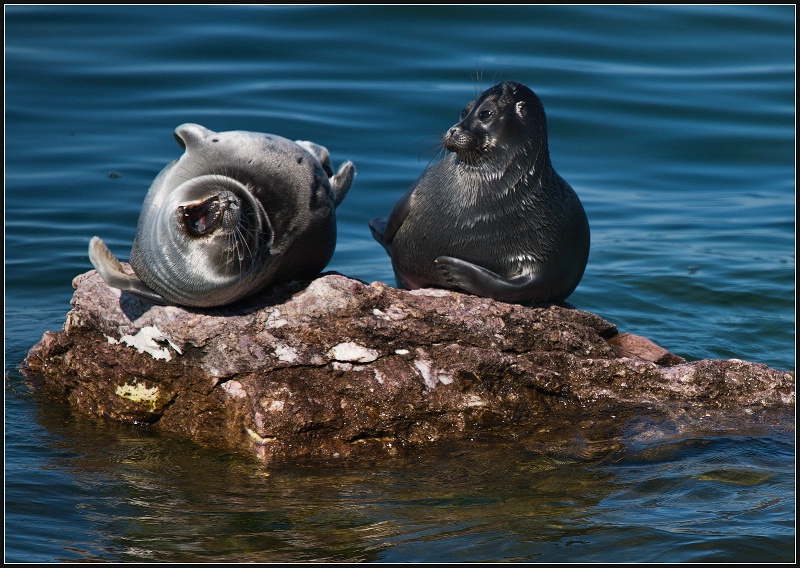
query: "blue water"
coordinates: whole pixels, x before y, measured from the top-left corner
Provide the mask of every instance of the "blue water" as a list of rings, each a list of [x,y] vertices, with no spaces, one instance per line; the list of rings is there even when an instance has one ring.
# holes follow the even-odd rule
[[[89,270],[87,241],[98,234],[120,258],[127,260],[142,200],[155,174],[181,153],[171,134],[178,124],[194,121],[214,130],[255,130],[326,144],[336,164],[353,159],[359,175],[338,213],[339,239],[329,269],[363,280],[394,283],[389,261],[367,229],[368,218],[385,214],[437,153],[437,141],[476,93],[502,80],[515,79],[535,89],[546,107],[553,164],[583,200],[592,229],[592,248],[585,277],[569,301],[690,360],[734,357],[793,371],[795,366],[795,6],[519,6],[344,7],[196,6],[5,6],[5,561],[300,561],[787,562],[795,560],[795,424],[744,423],[738,429],[687,436],[644,422],[588,455],[505,452],[488,444],[465,454],[438,447],[409,462],[268,470],[247,458],[72,414],[63,403],[45,398],[17,369],[43,332],[62,328],[76,275]]]

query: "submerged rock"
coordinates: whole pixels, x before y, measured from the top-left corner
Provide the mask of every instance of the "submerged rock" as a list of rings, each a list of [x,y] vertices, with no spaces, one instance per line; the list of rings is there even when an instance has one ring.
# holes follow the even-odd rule
[[[133,423],[204,443],[250,452],[265,460],[396,455],[437,442],[493,437],[501,441],[519,440],[530,447],[575,446],[576,440],[611,439],[622,429],[639,428],[644,436],[658,429],[727,428],[777,410],[781,417],[793,417],[795,395],[794,374],[739,360],[708,360],[688,362],[644,338],[618,332],[616,327],[595,314],[562,306],[531,308],[443,290],[402,291],[377,282],[367,284],[330,272],[310,282],[293,282],[229,308],[199,310],[155,305],[107,286],[94,270],[75,278],[72,306],[61,332],[47,332],[26,358],[26,374],[37,377],[50,393],[65,398],[79,413]]]

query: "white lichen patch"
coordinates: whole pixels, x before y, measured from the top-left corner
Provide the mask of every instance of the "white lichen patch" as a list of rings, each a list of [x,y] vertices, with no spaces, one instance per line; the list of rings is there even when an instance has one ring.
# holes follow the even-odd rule
[[[433,375],[431,365],[429,361],[425,359],[418,359],[414,361],[414,366],[418,369],[424,380],[427,387],[433,389],[438,382]]]
[[[263,437],[251,429],[246,427],[245,429],[249,437],[255,444],[260,445],[264,445],[268,443],[277,441],[277,437],[266,436],[268,437]]]
[[[115,393],[118,396],[137,403],[146,403],[153,407],[158,399],[159,389],[157,386],[148,389],[144,383],[122,384],[116,388]]]
[[[231,380],[222,384],[223,390],[230,395],[235,398],[246,398],[247,394],[244,388],[240,382],[235,380]]]
[[[467,395],[466,406],[469,407],[479,407],[486,406],[487,402],[479,396],[474,394]]]
[[[390,306],[385,312],[379,309],[373,309],[373,315],[385,320],[396,321],[404,320],[407,316],[405,312],[400,308],[395,306]]]
[[[279,328],[288,325],[289,321],[282,317],[280,309],[276,308],[270,313],[267,319],[266,324],[266,328]]]
[[[412,290],[408,293],[415,295],[435,297],[442,297],[447,296],[451,293],[448,291],[443,289],[431,288],[421,288],[419,289]]]
[[[414,365],[418,369],[428,388],[433,389],[440,382],[445,385],[453,383],[453,377],[451,373],[436,369],[421,349],[417,349],[417,354],[418,358],[414,361]]]
[[[347,362],[368,363],[374,361],[379,357],[379,353],[376,351],[357,344],[353,342],[347,342],[336,345],[327,352],[328,356],[338,361]]]
[[[383,384],[384,380],[384,376],[383,373],[376,369],[374,369],[374,372],[375,378],[379,384]]]
[[[148,353],[156,360],[162,359],[169,362],[172,358],[167,347],[163,347],[159,342],[167,342],[179,355],[182,351],[175,345],[155,326],[145,326],[135,335],[125,335],[120,338],[120,342],[135,348],[141,353]]]
[[[299,356],[295,349],[287,345],[281,344],[277,344],[275,350],[275,355],[279,360],[287,362],[292,363],[298,360]]]
[[[174,343],[167,337],[166,340],[173,349],[180,355],[182,355],[182,350]]]
[[[343,371],[348,372],[346,371],[351,371],[353,368],[353,364],[349,363],[343,363],[341,362],[335,361],[331,364],[334,370]]]
[[[395,352],[396,354],[401,355],[406,355],[410,353],[411,352],[407,349],[396,349]]]

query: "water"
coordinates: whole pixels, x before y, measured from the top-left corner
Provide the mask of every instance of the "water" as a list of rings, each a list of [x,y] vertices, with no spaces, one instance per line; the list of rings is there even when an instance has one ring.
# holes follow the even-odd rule
[[[338,213],[339,241],[329,269],[363,280],[393,283],[390,263],[365,226],[369,217],[384,214],[436,154],[436,142],[477,92],[507,78],[527,83],[542,97],[547,113],[553,164],[580,194],[592,228],[592,250],[584,279],[569,301],[688,359],[737,358],[795,370],[795,238],[795,6],[537,7],[6,6],[5,225],[5,561],[322,561],[787,562],[795,560],[794,424],[741,424],[741,428],[687,437],[642,420],[590,453],[505,452],[502,443],[477,442],[472,449],[435,447],[409,460],[361,465],[304,464],[270,471],[244,457],[153,435],[144,430],[80,418],[28,385],[16,368],[45,331],[61,329],[71,296],[71,278],[88,270],[87,240],[99,234],[117,255],[127,260],[142,199],[156,172],[181,153],[171,134],[180,123],[196,122],[215,130],[251,129],[320,142],[330,148],[335,165],[351,158],[359,176]]]

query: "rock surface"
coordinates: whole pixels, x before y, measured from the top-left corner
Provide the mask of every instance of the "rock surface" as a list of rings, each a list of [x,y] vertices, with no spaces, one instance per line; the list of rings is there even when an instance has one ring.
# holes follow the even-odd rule
[[[61,332],[47,332],[28,354],[25,371],[56,397],[65,397],[79,413],[142,425],[173,435],[251,453],[267,461],[313,458],[378,457],[396,455],[436,442],[492,437],[502,441],[521,440],[530,447],[591,444],[593,438],[608,440],[634,428],[647,437],[659,432],[758,426],[768,414],[793,425],[796,374],[738,360],[686,361],[644,338],[623,333],[595,314],[565,307],[530,308],[442,290],[402,291],[378,282],[367,284],[330,272],[310,282],[292,283],[228,309],[198,310],[152,304],[106,286],[94,270],[75,277],[72,306]]]

